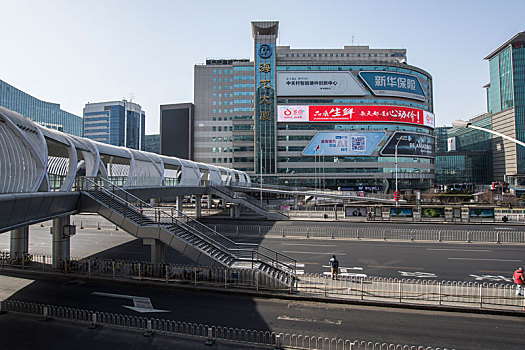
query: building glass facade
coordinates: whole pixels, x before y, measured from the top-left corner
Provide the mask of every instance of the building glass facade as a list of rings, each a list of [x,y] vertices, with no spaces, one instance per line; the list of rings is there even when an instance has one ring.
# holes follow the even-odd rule
[[[424,189],[433,187],[435,151],[432,77],[424,70],[406,64],[406,49],[371,49],[367,46],[346,46],[342,49],[293,49],[288,46],[276,46],[278,22],[252,22],[254,42],[254,61],[244,60],[208,59],[206,65],[195,65],[195,161],[218,163],[228,162],[228,166],[249,172],[257,182],[262,170],[265,183],[274,183],[335,188],[363,184],[380,186],[384,191],[391,189],[395,177],[394,144],[399,138],[411,140],[399,144],[399,188],[404,189]]]
[[[153,153],[160,154],[160,134],[153,134],[151,135],[145,135],[144,142],[144,151]]]
[[[89,103],[85,105],[84,112],[83,127],[84,137],[100,142],[117,146],[121,146],[141,150],[143,151],[145,134],[145,114],[140,105],[125,100],[121,101],[116,101],[96,103]]]
[[[1,80],[0,81],[0,106],[16,112],[37,123],[45,127],[61,131],[73,135],[82,136],[82,118],[78,116],[60,109],[60,105],[40,100],[24,92]]]
[[[493,130],[521,141],[525,141],[525,31],[514,36],[485,58],[489,61],[490,75],[490,82],[487,86],[488,110],[492,115]],[[504,180],[506,176],[525,175],[525,149],[511,142],[495,136],[493,144],[495,180]]]
[[[492,141],[492,134],[483,131],[470,128],[456,127],[436,128],[436,144],[447,145],[449,140],[454,147],[448,152],[448,147],[438,146],[436,154],[436,185],[462,184],[468,183],[476,185],[489,184],[492,180],[493,176]],[[487,129],[492,130],[492,122],[491,115],[488,113],[470,119],[468,123]],[[438,129],[446,129],[446,133],[441,130],[437,132]]]

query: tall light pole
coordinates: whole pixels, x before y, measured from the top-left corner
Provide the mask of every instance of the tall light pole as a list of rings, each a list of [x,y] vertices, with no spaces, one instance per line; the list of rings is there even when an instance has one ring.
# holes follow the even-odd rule
[[[399,143],[403,140],[403,141],[407,140],[407,136],[403,136],[399,137],[397,142],[395,145],[395,190],[394,195],[396,203],[396,206],[399,206],[398,198],[399,194],[398,189],[398,147]]]

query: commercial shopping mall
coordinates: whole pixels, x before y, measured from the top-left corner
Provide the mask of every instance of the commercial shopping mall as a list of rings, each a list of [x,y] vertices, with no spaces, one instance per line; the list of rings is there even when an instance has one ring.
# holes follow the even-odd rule
[[[264,183],[388,192],[393,189],[396,175],[395,155],[397,149],[398,163],[398,185],[400,189],[427,189],[433,187],[435,154],[432,76],[422,69],[407,64],[406,49],[371,49],[367,46],[346,46],[342,49],[292,49],[288,46],[276,46],[279,22],[251,22],[254,41],[254,62],[247,59],[208,59],[205,64],[195,66],[194,160],[203,162],[214,163],[248,172],[256,183],[262,175]]]

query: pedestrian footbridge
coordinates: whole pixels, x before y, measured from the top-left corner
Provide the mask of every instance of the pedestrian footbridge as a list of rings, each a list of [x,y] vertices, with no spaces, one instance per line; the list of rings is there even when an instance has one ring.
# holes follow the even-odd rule
[[[201,196],[214,195],[231,204],[231,216],[239,216],[241,206],[260,216],[275,220],[287,220],[288,216],[272,209],[261,200],[257,200],[248,193],[259,192],[273,193],[296,199],[300,196],[337,198],[351,200],[352,196],[329,192],[253,185],[248,174],[242,171],[102,143],[42,127],[17,113],[0,107],[0,213],[0,233],[11,231],[11,254],[28,253],[28,225],[53,219],[53,265],[59,267],[61,261],[69,258],[69,240],[74,231],[68,215],[86,212],[98,213],[151,246],[152,260],[162,261],[165,246],[174,248],[200,264],[231,266],[259,269],[286,284],[294,283],[295,260],[258,245],[237,244],[198,221],[201,211]],[[196,196],[195,219],[185,215],[182,210],[183,198],[186,194]],[[170,212],[146,203],[155,203],[158,198],[175,198],[177,205]],[[370,201],[389,201],[385,199],[369,198]],[[360,202],[368,198],[356,197]]]
[[[13,256],[28,253],[28,225],[53,219],[53,265],[58,267],[63,260],[69,258],[69,240],[74,230],[69,223],[69,215],[84,212],[96,212],[152,246],[152,261],[162,261],[165,247],[174,248],[200,264],[228,267],[241,267],[258,270],[287,285],[295,284],[295,260],[259,245],[235,243],[214,230],[182,212],[182,195],[195,195],[198,199],[196,203],[196,217],[200,211],[200,196],[208,194],[214,194],[232,203],[245,206],[258,214],[274,219],[286,219],[284,215],[270,211],[249,196],[229,190],[232,185],[251,186],[250,177],[244,172],[232,169],[105,144],[42,127],[19,114],[0,107],[0,210],[5,214],[0,217],[0,233],[11,230],[11,252]],[[171,197],[178,198],[178,206],[169,212],[146,203],[150,198]]]

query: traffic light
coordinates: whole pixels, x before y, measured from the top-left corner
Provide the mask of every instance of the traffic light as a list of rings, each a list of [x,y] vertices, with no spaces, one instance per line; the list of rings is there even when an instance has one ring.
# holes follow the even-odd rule
[[[399,193],[398,191],[394,191],[394,200],[397,202],[399,199]]]

